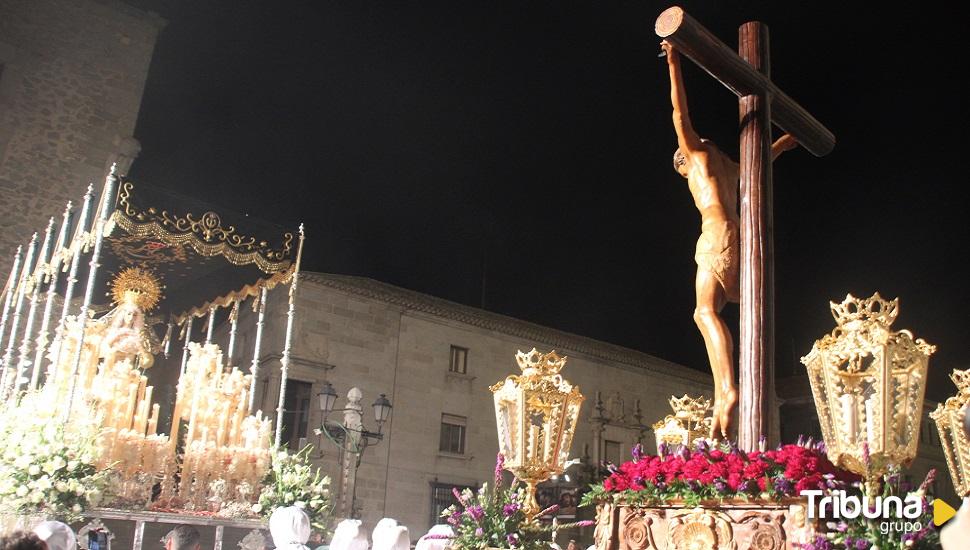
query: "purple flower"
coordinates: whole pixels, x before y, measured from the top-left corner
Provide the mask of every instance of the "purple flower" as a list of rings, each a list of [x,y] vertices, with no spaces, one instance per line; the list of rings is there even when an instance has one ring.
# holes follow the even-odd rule
[[[836,524],[836,530],[840,532],[844,532],[848,530],[849,525],[845,522],[841,521]]]
[[[519,542],[518,536],[515,534],[509,534],[506,538],[509,545],[513,547],[517,546]]]
[[[606,463],[606,468],[610,474],[614,474],[618,472],[618,470],[616,467],[613,463]]]
[[[475,505],[467,508],[465,512],[467,514],[476,522],[480,521],[484,515],[484,511],[481,505]]]
[[[805,436],[800,434],[796,442],[796,445],[799,446],[804,446],[805,442]]]
[[[460,523],[461,513],[457,510],[447,518],[447,522],[452,525],[456,526]]]
[[[701,488],[701,483],[697,480],[692,479],[687,481],[688,488],[692,491],[699,491]]]
[[[504,457],[502,453],[498,453],[497,455],[495,468],[494,473],[494,486],[496,490],[502,486],[503,478],[504,461]]]
[[[937,475],[937,470],[934,468],[929,470],[924,480],[921,484],[919,488],[920,490],[924,491],[931,486]]]
[[[710,449],[708,442],[704,439],[699,439],[695,441],[695,450],[700,453],[707,453]]]
[[[690,452],[686,445],[681,444],[677,447],[676,456],[681,459],[685,461],[689,460],[691,456]]]
[[[666,489],[667,488],[667,484],[663,481],[657,481],[655,484],[656,489],[660,491],[662,491]]]
[[[662,441],[658,448],[659,454],[662,458],[669,456],[670,452],[670,445],[666,441]]]
[[[717,492],[722,493],[726,493],[729,491],[729,487],[727,483],[722,479],[719,478],[714,481],[714,487]]]
[[[791,482],[787,479],[779,476],[780,477],[775,478],[773,485],[776,492],[785,495],[792,495],[794,488]]]
[[[554,504],[544,509],[537,514],[538,517],[549,515],[554,515],[559,511],[560,507],[558,504]]]
[[[596,525],[596,521],[592,520],[582,520],[572,524],[573,526],[578,527],[590,527]]]
[[[635,463],[639,462],[643,456],[643,452],[642,445],[638,443],[638,444],[634,446],[631,452],[633,461]]]
[[[758,446],[758,450],[762,452],[766,449],[767,440],[766,436],[762,434],[759,438]]]
[[[484,530],[480,527],[475,530],[475,536],[478,537],[482,537],[484,534]]]
[[[739,488],[741,492],[752,494],[757,493],[759,489],[758,485],[755,481],[751,480],[746,480],[748,481],[743,482]]]
[[[510,517],[519,511],[520,507],[520,503],[512,503],[504,505],[503,510],[503,515],[506,517]]]
[[[867,441],[864,441],[862,445],[863,457],[863,461],[867,469],[867,470],[871,469],[872,464],[871,460],[870,449]]]
[[[856,540],[855,545],[856,550],[866,550],[870,547],[870,543],[867,539],[860,538]]]

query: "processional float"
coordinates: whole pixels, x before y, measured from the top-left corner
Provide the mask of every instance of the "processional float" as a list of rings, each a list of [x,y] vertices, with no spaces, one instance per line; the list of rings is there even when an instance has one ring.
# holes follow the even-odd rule
[[[99,425],[98,465],[113,472],[115,505],[129,509],[204,510],[214,498],[238,503],[237,510],[249,509],[259,496],[260,485],[270,464],[270,448],[281,441],[283,406],[288,373],[303,230],[286,231],[243,215],[221,212],[189,198],[123,180],[111,169],[98,201],[90,185],[78,209],[69,203],[58,221],[52,217],[41,239],[36,235],[16,253],[0,302],[0,411],[9,410],[29,396],[41,396],[47,421],[70,429],[74,421],[93,420]],[[272,342],[273,349],[281,349],[278,404],[257,402],[257,380],[268,379],[263,339],[268,293],[282,284],[289,291],[282,342]],[[240,349],[240,332],[244,332],[250,349]],[[181,355],[172,352],[177,340],[181,340]],[[202,331],[192,330],[202,321]]]

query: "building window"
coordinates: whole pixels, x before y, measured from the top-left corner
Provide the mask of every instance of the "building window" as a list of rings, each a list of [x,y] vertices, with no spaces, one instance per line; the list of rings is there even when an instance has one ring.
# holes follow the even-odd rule
[[[431,525],[446,523],[441,518],[441,513],[450,506],[459,504],[454,495],[453,490],[462,491],[466,486],[444,483],[433,481],[431,484]]]
[[[311,383],[294,380],[287,380],[284,402],[284,411],[282,423],[282,441],[291,449],[298,449],[301,438],[306,438],[309,421],[310,407],[312,401],[311,394],[312,387]]]
[[[467,374],[467,365],[468,349],[456,346],[451,346],[451,351],[449,368],[449,372],[461,374]]]
[[[464,417],[442,413],[439,451],[452,454],[463,455],[465,451],[465,439],[467,419]]]
[[[620,460],[621,454],[621,443],[616,441],[604,440],[604,457],[606,462],[618,465],[623,461]]]

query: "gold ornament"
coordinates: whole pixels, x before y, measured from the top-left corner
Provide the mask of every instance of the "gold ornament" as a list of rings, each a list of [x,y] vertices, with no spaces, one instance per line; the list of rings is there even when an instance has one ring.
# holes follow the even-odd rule
[[[113,305],[117,306],[126,302],[132,302],[144,312],[148,312],[156,306],[162,297],[162,286],[156,276],[149,271],[138,267],[131,267],[123,270],[117,274],[112,284]]]
[[[655,423],[653,427],[659,454],[661,444],[692,446],[695,441],[706,438],[710,431],[712,418],[706,416],[711,407],[711,401],[703,397],[692,398],[686,394],[679,398],[671,396],[669,403],[674,413]]]
[[[964,415],[970,399],[970,369],[966,370],[954,370],[950,376],[958,389],[957,395],[947,399],[945,403],[941,403],[930,415],[937,425],[946,458],[948,468],[957,493],[962,496],[970,496],[970,440],[964,430]]]
[[[836,464],[873,481],[886,472],[891,465],[908,465],[916,455],[929,356],[935,352],[935,347],[913,336],[908,330],[892,331],[890,327],[898,313],[898,299],[887,301],[877,293],[865,300],[848,295],[842,303],[829,303],[838,326],[833,332],[816,341],[810,353],[800,361],[806,365],[829,459]]]
[[[562,473],[567,461],[583,398],[579,390],[558,374],[567,361],[553,351],[543,355],[534,349],[528,353],[518,352],[516,358],[523,374],[508,376],[505,380],[490,387],[494,397],[500,452],[504,455],[505,467],[528,486],[524,512],[531,522],[540,510],[535,498],[535,486],[553,475]]]

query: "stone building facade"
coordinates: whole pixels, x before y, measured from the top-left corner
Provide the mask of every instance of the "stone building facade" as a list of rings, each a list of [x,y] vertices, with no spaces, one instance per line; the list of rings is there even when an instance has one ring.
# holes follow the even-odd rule
[[[5,277],[15,248],[29,240],[32,233],[45,228],[48,216],[60,214],[69,200],[76,202],[89,182],[100,185],[112,161],[117,161],[124,174],[140,148],[133,136],[155,42],[164,22],[159,16],[141,11],[116,0],[0,0],[0,265]]]
[[[489,386],[519,371],[514,358],[517,350],[555,350],[569,358],[563,373],[586,397],[571,454],[588,464],[625,460],[638,439],[649,449],[655,445],[649,425],[670,413],[669,396],[709,394],[713,380],[706,374],[638,352],[362,278],[304,272],[299,285],[287,404],[287,427],[284,439],[296,446],[304,438],[324,453],[319,462],[334,478],[336,491],[341,497],[337,510],[338,517],[350,514],[350,496],[356,488],[356,506],[370,527],[382,516],[393,517],[408,526],[415,539],[432,525],[434,512],[446,503],[451,486],[477,486],[491,479],[497,450],[496,420]],[[393,402],[393,413],[383,429],[383,440],[366,450],[355,481],[339,479],[341,454],[333,444],[313,434],[322,421],[316,394],[328,380],[340,394],[336,408],[346,407],[346,393],[353,387],[361,388],[365,429],[377,431],[370,405],[383,392]],[[257,402],[263,411],[276,411],[280,373],[278,354],[263,355]],[[285,325],[286,290],[271,292],[263,340],[265,350],[279,349]],[[583,466],[576,466],[543,493],[545,499],[559,499],[578,488]],[[240,315],[237,350],[246,355],[253,341],[253,314],[247,306]],[[341,413],[334,413],[327,420],[342,420]],[[597,394],[602,406],[596,410]]]

